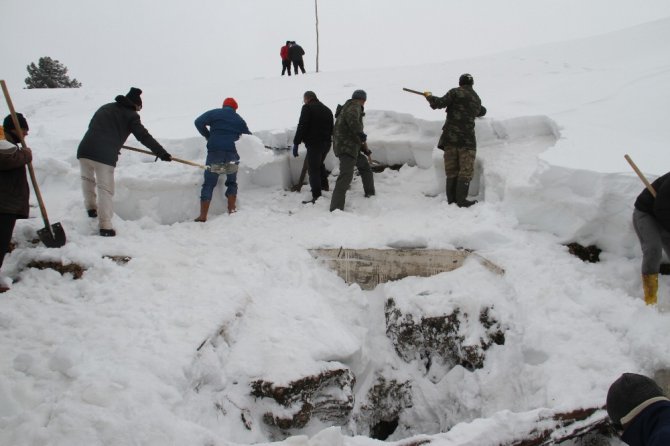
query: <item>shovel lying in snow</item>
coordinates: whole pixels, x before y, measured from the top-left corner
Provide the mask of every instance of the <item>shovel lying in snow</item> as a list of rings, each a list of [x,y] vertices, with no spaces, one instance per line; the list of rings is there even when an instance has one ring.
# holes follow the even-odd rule
[[[45,227],[37,231],[38,236],[45,246],[52,248],[62,247],[66,242],[66,236],[60,223],[56,223],[52,225],[49,224],[48,216],[46,210],[31,162],[27,166],[32,185],[37,199]],[[16,131],[20,139],[21,148],[27,148],[25,140],[12,102],[6,84],[4,80],[0,80],[0,84],[2,88]]]
[[[222,163],[216,163],[209,165],[204,165],[200,164],[190,161],[172,157],[172,161],[178,162],[184,164],[190,165],[205,170],[207,170],[215,174],[221,175],[224,174],[230,174],[234,173],[238,171],[238,164],[234,162]],[[124,145],[122,148],[132,151],[149,155],[156,156],[156,154],[150,151],[140,149]]]

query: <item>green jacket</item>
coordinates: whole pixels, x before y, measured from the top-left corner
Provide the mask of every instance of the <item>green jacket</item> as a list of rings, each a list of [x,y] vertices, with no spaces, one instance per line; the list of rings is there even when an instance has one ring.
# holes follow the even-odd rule
[[[471,86],[467,85],[450,89],[444,97],[427,96],[431,108],[436,109],[446,108],[447,118],[440,141],[440,145],[447,146],[471,148],[476,149],[475,125],[474,121],[476,117],[480,117],[486,115],[486,108],[482,106],[480,98]]]
[[[357,157],[365,138],[363,123],[364,109],[357,100],[349,99],[336,114],[336,119],[333,132],[333,152],[337,157],[346,154],[355,158]]]

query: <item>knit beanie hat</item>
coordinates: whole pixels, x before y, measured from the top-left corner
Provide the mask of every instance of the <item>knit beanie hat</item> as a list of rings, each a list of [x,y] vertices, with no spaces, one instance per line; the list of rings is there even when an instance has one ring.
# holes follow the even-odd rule
[[[140,96],[142,94],[142,90],[138,88],[134,87],[131,87],[130,91],[126,94],[126,98],[131,102],[137,106],[141,107],[142,105],[142,100]]]
[[[235,99],[230,97],[229,97],[225,99],[223,103],[223,107],[227,107],[226,106],[233,108],[235,110],[239,109],[238,108],[238,105]]]
[[[468,85],[473,86],[474,82],[472,75],[467,73],[463,73],[459,78],[459,84],[460,86],[464,85]]]
[[[3,127],[5,131],[10,131],[15,129],[14,121],[13,120],[11,114],[5,117],[3,121]],[[29,127],[27,121],[24,116],[20,113],[16,113],[17,119],[19,122],[20,127],[24,130],[29,130]]]
[[[667,400],[661,387],[653,380],[645,376],[633,373],[625,373],[610,386],[607,396],[606,406],[609,417],[615,425],[623,425],[628,423],[648,405],[637,408],[650,400],[654,399],[650,404],[658,400]]]
[[[365,91],[363,90],[355,90],[352,95],[352,99],[356,99],[365,100],[367,99],[367,95]]]

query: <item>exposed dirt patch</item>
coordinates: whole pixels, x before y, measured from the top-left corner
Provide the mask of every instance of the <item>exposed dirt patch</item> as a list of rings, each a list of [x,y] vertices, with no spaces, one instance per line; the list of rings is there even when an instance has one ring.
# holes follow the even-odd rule
[[[563,246],[568,247],[569,253],[576,256],[582,260],[586,262],[595,263],[599,262],[599,256],[602,251],[601,249],[594,245],[584,246],[578,243],[574,242]]]
[[[32,261],[26,265],[27,268],[36,268],[41,270],[48,269],[52,269],[58,272],[62,275],[68,274],[72,274],[74,279],[80,279],[83,275],[86,269],[80,265],[74,263],[64,264],[62,262],[48,261]]]

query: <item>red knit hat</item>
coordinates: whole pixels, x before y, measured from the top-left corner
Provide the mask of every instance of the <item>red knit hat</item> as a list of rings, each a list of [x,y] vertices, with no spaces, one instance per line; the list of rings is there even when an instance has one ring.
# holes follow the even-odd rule
[[[233,108],[235,110],[239,109],[238,108],[238,105],[235,99],[229,97],[224,100],[223,104],[224,108],[226,106]]]

